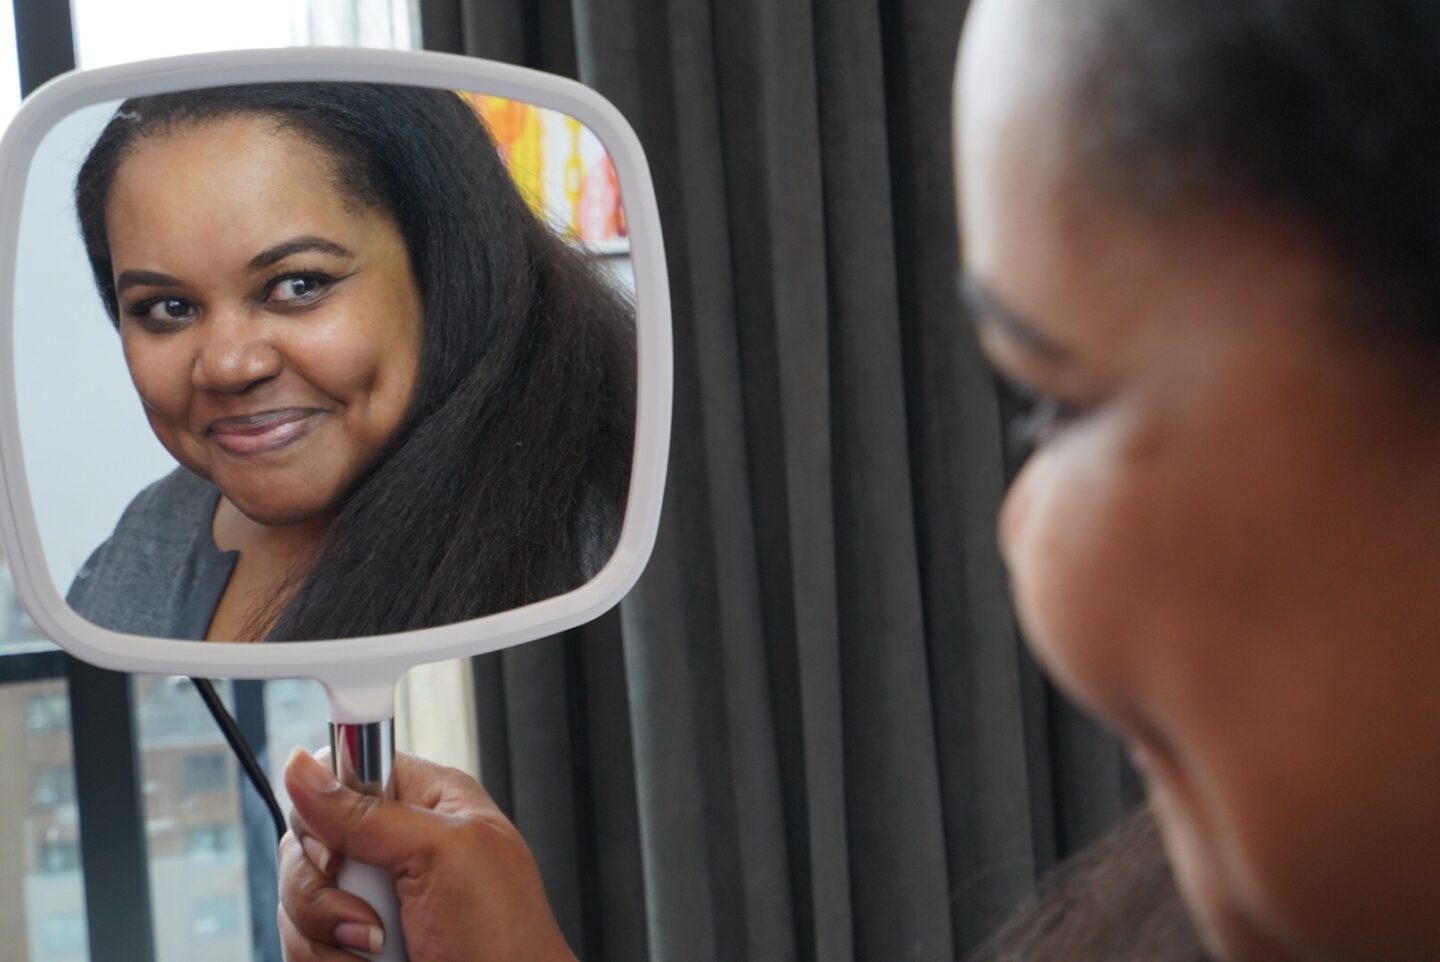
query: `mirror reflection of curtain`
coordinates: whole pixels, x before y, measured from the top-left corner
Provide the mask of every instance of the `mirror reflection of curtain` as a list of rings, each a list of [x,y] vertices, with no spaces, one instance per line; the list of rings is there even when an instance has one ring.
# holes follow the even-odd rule
[[[639,131],[657,183],[675,302],[676,404],[668,493],[659,544],[645,576],[618,612],[578,632],[475,660],[482,776],[534,847],[562,925],[584,960],[956,960],[990,932],[1050,865],[1096,835],[1140,794],[1118,748],[1051,692],[1020,646],[995,545],[994,516],[1005,478],[997,400],[954,292],[957,257],[950,161],[950,82],[964,3],[941,0],[421,0],[426,47],[500,59],[576,76],[611,99]]]

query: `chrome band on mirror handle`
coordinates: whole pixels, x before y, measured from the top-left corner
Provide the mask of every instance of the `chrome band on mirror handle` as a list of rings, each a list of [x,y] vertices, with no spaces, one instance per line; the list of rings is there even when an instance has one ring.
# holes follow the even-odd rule
[[[389,798],[395,798],[392,776],[395,750],[393,719],[359,724],[329,723],[332,770],[345,787],[361,793]]]

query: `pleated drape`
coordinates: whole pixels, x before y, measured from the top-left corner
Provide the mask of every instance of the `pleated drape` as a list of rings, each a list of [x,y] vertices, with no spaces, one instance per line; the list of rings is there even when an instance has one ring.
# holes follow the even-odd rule
[[[950,78],[965,4],[935,0],[579,0],[520,5],[498,0],[423,0],[425,45],[572,74],[613,100],[640,133],[656,180],[671,276],[677,357],[671,464],[660,538],[646,575],[617,612],[579,631],[476,660],[483,779],[534,847],[560,921],[582,959],[668,962],[877,962],[958,959],[990,932],[1052,863],[1095,835],[1139,795],[1118,749],[1051,692],[1020,645],[995,542],[994,517],[1007,477],[998,400],[956,297],[957,248],[950,152]]]

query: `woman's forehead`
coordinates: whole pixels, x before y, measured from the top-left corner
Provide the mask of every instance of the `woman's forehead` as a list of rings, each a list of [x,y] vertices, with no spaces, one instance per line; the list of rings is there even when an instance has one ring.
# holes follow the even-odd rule
[[[954,119],[957,192],[968,245],[976,220],[991,221],[1015,214],[1035,203],[1048,206],[1062,198],[1054,195],[1069,179],[1069,125],[1064,115],[1066,71],[1063,66],[1062,31],[1050,23],[1059,17],[1044,17],[1049,0],[976,0],[966,25],[954,98]],[[1031,207],[1034,214],[1046,211]]]
[[[1067,85],[1075,30],[1072,16],[1050,0],[975,0],[965,23],[957,81],[968,110],[986,114],[996,111],[1004,113],[1048,105]]]
[[[339,189],[329,157],[307,139],[278,129],[264,118],[237,117],[180,129],[142,142],[119,166],[106,203],[106,229],[117,271],[121,260],[159,259],[191,263],[249,261],[257,252],[291,236],[362,233],[371,217]]]
[[[174,182],[175,190],[214,182],[229,183],[239,176],[274,179],[286,176],[300,179],[327,176],[333,179],[334,161],[313,140],[277,124],[273,118],[254,114],[239,114],[171,125],[142,135],[116,167],[115,183],[140,176],[180,178]]]

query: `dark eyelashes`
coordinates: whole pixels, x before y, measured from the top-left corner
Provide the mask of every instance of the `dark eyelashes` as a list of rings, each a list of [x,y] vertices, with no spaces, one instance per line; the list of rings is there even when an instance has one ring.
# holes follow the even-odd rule
[[[131,317],[144,318],[155,305],[166,300],[175,300],[170,298],[152,298],[131,303],[125,306],[125,313]]]
[[[157,305],[172,301],[193,308],[192,304],[186,299],[172,296],[157,296],[138,301],[125,307],[125,312],[144,328],[154,332],[168,332],[180,329],[189,321],[185,316],[166,319],[153,317],[149,314]]]
[[[268,278],[260,288],[260,299],[277,309],[300,308],[310,305],[325,295],[342,278],[321,271],[305,270],[287,270]],[[270,296],[278,285],[294,280],[307,280],[315,283],[313,290],[289,298],[273,299]]]
[[[1078,409],[1067,403],[997,374],[995,378],[1007,453],[1017,465],[1038,447],[1052,438],[1055,433],[1078,415]]]
[[[258,286],[259,299],[282,309],[288,306],[303,306],[316,300],[342,278],[337,277],[323,271],[307,270],[288,270],[270,276]],[[162,294],[143,299],[124,306],[124,312],[154,330],[172,330],[184,325],[187,319],[180,317],[169,320],[150,317],[150,312],[158,305],[170,302],[187,305],[193,313],[195,305],[185,297]],[[270,299],[270,293],[281,283],[294,280],[307,280],[315,282],[314,290],[286,299]]]
[[[188,304],[189,302],[184,298],[171,295],[161,295],[147,298],[134,302],[125,306],[126,313],[139,317],[147,313],[156,305],[167,302],[174,302]]]
[[[1054,398],[1042,397],[1034,400],[1028,411],[1014,420],[1009,427],[1013,443],[1032,449],[1048,440],[1054,432],[1074,418],[1075,410]]]

